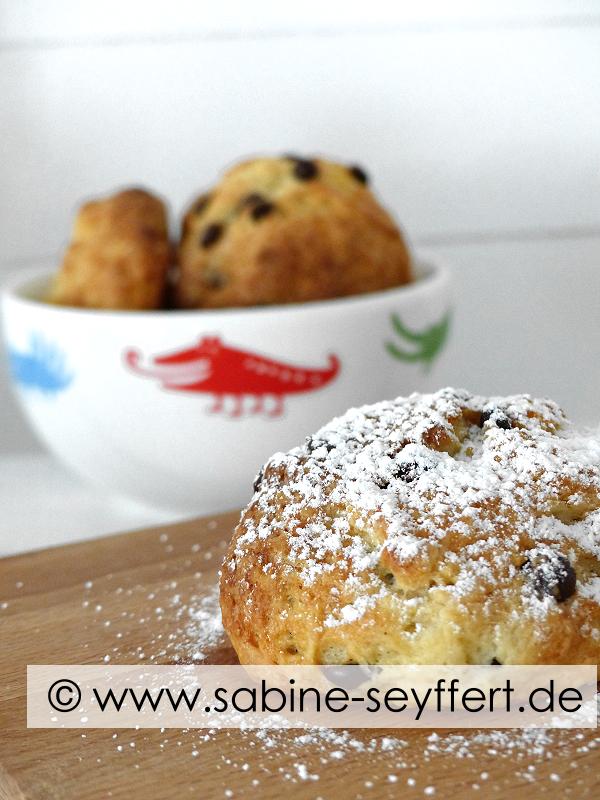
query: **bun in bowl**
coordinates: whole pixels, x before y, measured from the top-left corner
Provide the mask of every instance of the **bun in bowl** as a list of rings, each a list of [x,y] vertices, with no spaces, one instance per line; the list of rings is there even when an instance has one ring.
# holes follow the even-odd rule
[[[308,160],[290,156],[279,158],[261,158],[241,163],[230,169],[213,189],[195,200],[185,217],[179,251],[179,275],[175,292],[176,306],[187,308],[214,308],[291,303],[335,298],[383,290],[407,283],[412,278],[409,253],[400,230],[368,188],[366,174],[362,169],[319,159]]]

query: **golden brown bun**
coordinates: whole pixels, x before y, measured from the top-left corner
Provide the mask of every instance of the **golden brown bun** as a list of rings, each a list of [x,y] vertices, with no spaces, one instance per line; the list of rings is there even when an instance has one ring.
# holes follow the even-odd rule
[[[168,237],[166,209],[160,199],[141,189],[129,189],[109,197],[89,202],[82,206],[76,218],[72,239],[51,290],[50,300],[58,304],[93,308],[142,310],[160,308],[163,302],[167,270],[171,261],[171,248]]]
[[[460,390],[446,389],[432,395],[416,395],[349,411],[323,428],[300,448],[272,457],[257,480],[255,497],[242,515],[222,568],[221,601],[224,625],[242,663],[505,664],[597,664],[600,652],[600,438],[574,432],[555,403],[525,396],[481,398]]]
[[[408,282],[411,278],[409,253],[397,227],[366,186],[366,176],[361,170],[322,160],[308,161],[284,157],[258,159],[239,164],[227,172],[219,184],[208,194],[198,198],[185,216],[179,251],[179,281],[176,294],[176,304],[184,308],[245,306],[298,302],[338,297],[385,289]]]

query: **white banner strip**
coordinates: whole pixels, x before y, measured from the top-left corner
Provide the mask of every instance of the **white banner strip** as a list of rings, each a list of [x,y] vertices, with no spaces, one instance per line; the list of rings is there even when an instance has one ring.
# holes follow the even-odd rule
[[[32,728],[294,728],[316,727],[339,728],[561,728],[568,727],[589,728],[597,726],[596,696],[597,666],[250,666],[30,665],[27,669],[27,725]]]

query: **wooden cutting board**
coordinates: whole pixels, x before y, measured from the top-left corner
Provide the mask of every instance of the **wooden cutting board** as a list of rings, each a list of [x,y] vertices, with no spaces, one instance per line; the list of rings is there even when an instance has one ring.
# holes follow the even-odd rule
[[[205,663],[233,663],[235,655],[215,624],[217,570],[238,514],[228,515],[111,537],[0,560],[0,799],[5,800],[95,800],[102,798],[134,800],[242,797],[353,798],[542,798],[554,793],[573,798],[600,798],[600,738],[595,731],[506,732],[446,731],[374,731],[326,732],[304,739],[298,731],[266,735],[255,732],[59,730],[26,730],[25,673],[27,663],[102,663],[106,655],[112,663],[169,663],[205,658]]]

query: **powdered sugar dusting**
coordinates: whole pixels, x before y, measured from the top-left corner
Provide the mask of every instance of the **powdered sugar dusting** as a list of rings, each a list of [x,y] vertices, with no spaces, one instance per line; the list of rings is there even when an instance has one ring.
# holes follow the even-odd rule
[[[206,659],[208,651],[223,641],[224,637],[219,600],[218,586],[215,586],[208,595],[202,597],[196,602],[187,607],[188,622],[185,633],[187,641],[193,643],[197,648],[192,654],[193,661],[200,661]]]
[[[188,729],[84,731],[68,765],[70,781],[89,779],[89,765],[94,766],[94,791],[108,798],[119,794],[117,775],[126,776],[126,781],[157,779],[183,796],[197,797],[199,791],[217,797],[277,797],[289,794],[336,800],[345,781],[350,795],[357,798],[382,797],[486,797],[519,796],[525,783],[528,797],[545,796],[560,787],[562,797],[593,798],[598,794],[594,771],[600,739],[596,730],[387,731],[336,730],[319,728],[297,731]],[[208,662],[216,655],[211,643],[221,646],[215,572],[223,548],[215,548],[212,561],[193,545],[200,561],[166,562],[159,579],[142,585],[138,579],[124,582],[122,575],[105,574],[83,584],[81,611],[72,632],[82,632],[85,642],[77,657],[95,662],[102,660],[100,647],[113,641],[112,662],[129,664],[140,648],[147,663],[193,660],[193,654],[202,650]],[[207,566],[204,574],[194,570],[198,565]]]
[[[580,798],[595,797],[590,761],[600,746],[600,739],[594,732],[532,729],[452,732],[404,731],[401,737],[394,732],[373,736],[366,732],[316,728],[298,733],[269,730],[241,731],[189,730],[166,732],[158,748],[166,754],[183,749],[219,774],[225,788],[235,785],[231,797],[248,792],[258,796],[269,787],[270,795],[278,796],[298,785],[315,783],[313,796],[328,800],[340,796],[340,774],[348,775],[355,797],[395,797],[450,796],[458,791],[472,797],[507,796],[526,784],[529,792],[547,793],[554,784],[561,782],[569,796]],[[117,744],[121,757],[129,749]],[[584,763],[589,765],[586,778]]]
[[[349,566],[343,585],[339,585],[340,603],[323,621],[325,629],[355,623],[386,596],[419,602],[430,592],[446,592],[459,603],[478,592],[483,596],[481,613],[512,585],[522,586],[519,612],[540,626],[564,599],[574,613],[590,602],[598,603],[598,560],[600,556],[600,435],[574,431],[555,402],[524,396],[483,398],[461,390],[445,389],[431,395],[415,395],[349,411],[323,427],[302,446],[274,456],[265,467],[257,494],[242,520],[225,569],[232,573],[257,544],[284,533],[287,538],[286,566],[291,565],[308,589],[333,572],[340,561]],[[275,581],[285,567],[275,561],[262,567]],[[589,626],[589,635],[598,638],[598,608],[594,624]],[[401,584],[410,569],[412,586]],[[414,576],[423,575],[423,586]]]

